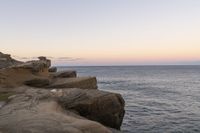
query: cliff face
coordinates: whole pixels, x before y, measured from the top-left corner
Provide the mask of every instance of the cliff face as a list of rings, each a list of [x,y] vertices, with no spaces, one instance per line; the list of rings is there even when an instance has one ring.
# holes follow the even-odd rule
[[[4,68],[14,65],[21,64],[22,62],[16,60],[11,58],[11,55],[7,54],[2,54],[4,53],[0,52],[0,69],[3,68]]]
[[[22,133],[67,133],[107,133],[118,132],[122,123],[125,111],[124,110],[125,102],[120,94],[113,93],[97,90],[97,81],[95,77],[77,77],[76,71],[72,71],[56,72],[57,69],[53,68],[49,68],[51,64],[50,60],[40,56],[38,60],[21,63],[23,62],[11,63],[13,59],[8,54],[2,65],[4,69],[0,69],[0,133],[15,133],[16,131]]]

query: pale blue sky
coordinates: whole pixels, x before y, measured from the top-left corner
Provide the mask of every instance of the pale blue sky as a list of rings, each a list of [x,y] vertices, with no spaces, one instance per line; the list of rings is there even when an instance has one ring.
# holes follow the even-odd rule
[[[55,57],[54,64],[81,65],[108,65],[163,64],[197,64],[200,59],[200,0],[0,0],[0,51],[21,57],[34,57],[40,55],[51,56]],[[73,59],[64,61],[57,60],[60,57],[70,57]]]

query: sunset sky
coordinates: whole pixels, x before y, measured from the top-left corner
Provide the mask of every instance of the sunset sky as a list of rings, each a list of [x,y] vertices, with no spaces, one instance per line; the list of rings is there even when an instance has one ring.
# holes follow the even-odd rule
[[[182,64],[200,64],[200,0],[0,0],[0,51],[4,53],[8,53],[19,59],[24,59],[24,57],[32,58],[41,55],[47,56],[52,59],[54,65],[149,65]]]

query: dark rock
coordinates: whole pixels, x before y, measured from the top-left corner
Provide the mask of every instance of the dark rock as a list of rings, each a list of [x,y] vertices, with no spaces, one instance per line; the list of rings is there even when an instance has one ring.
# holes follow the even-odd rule
[[[77,111],[80,115],[85,117],[91,120],[97,121],[104,125],[112,128],[119,129],[122,123],[125,111],[124,109],[125,103],[123,99],[120,94],[113,93],[96,90],[91,90],[73,89],[66,89],[68,90],[63,90],[62,94],[59,98],[59,102],[65,109],[69,110],[73,110]]]
[[[89,89],[97,89],[97,82],[96,77],[78,77],[76,78],[65,78],[67,79],[62,78],[56,79],[56,81],[48,86],[47,88],[74,88]]]
[[[47,58],[43,56],[39,56],[38,59],[41,60],[47,60]]]
[[[52,76],[55,78],[70,78],[77,77],[76,71],[59,71],[61,72],[52,73]]]
[[[50,83],[49,79],[39,78],[35,78],[24,82],[24,84],[29,86],[36,87],[44,87],[49,85]]]
[[[47,70],[50,72],[57,72],[57,68],[56,67],[52,67]]]

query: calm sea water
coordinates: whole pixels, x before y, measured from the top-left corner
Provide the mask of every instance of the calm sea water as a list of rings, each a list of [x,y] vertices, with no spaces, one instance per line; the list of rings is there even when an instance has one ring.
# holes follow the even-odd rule
[[[59,70],[77,70],[79,76],[95,76],[97,77],[99,89],[114,92],[120,93],[124,98],[126,102],[126,112],[122,127],[122,131],[125,133],[190,133],[200,133],[200,66],[116,66],[103,67],[67,67],[59,68]]]

